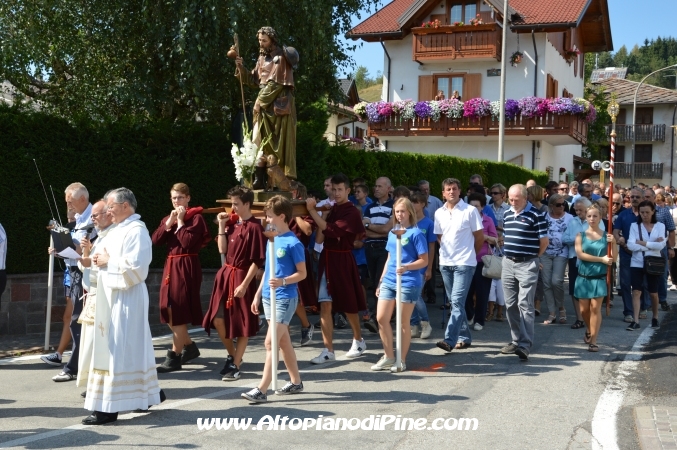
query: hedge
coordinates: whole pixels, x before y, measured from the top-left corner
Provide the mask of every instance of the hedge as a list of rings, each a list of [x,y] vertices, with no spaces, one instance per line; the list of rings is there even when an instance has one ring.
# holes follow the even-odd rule
[[[211,207],[236,183],[230,153],[230,134],[221,126],[204,123],[135,123],[122,120],[116,123],[71,122],[39,112],[27,112],[0,105],[0,189],[4,201],[0,213],[0,220],[8,235],[7,271],[12,274],[46,272],[48,268],[46,249],[50,239],[45,227],[51,217],[33,162],[37,161],[47,188],[53,187],[61,217],[65,220],[64,188],[72,182],[79,181],[86,185],[93,200],[100,198],[109,189],[122,186],[130,188],[137,196],[139,213],[151,232],[171,209],[169,189],[175,182],[185,182],[191,187],[192,205]],[[330,146],[322,137],[327,127],[326,106],[316,103],[300,111],[297,133],[297,164],[299,179],[311,189],[322,191],[322,184],[326,175],[341,171],[350,177],[362,176],[372,182],[379,176],[388,175],[394,184],[414,185],[421,177],[430,181],[434,193],[443,179],[452,176],[466,183],[472,173],[480,173],[487,183],[499,182],[508,185],[532,178],[543,184],[548,181],[545,173],[526,170],[509,164],[444,156],[350,150],[341,146]],[[213,242],[199,253],[204,268],[216,268],[221,264],[216,246]],[[152,267],[162,267],[166,254],[165,248],[154,248]],[[208,223],[214,236],[217,231],[210,214]]]

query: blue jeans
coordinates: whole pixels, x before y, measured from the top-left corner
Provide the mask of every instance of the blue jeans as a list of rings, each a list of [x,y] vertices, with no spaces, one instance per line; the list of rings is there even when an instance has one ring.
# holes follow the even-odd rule
[[[460,342],[470,344],[472,340],[466,317],[465,306],[466,299],[476,268],[475,266],[440,266],[446,294],[451,303],[451,313],[445,333],[444,341],[453,347]]]
[[[630,264],[631,258],[628,254],[627,257],[620,257],[619,266],[619,273],[621,293],[623,301],[623,316],[633,315],[632,291],[631,286],[631,273]],[[644,293],[641,297],[645,297]],[[620,251],[624,251],[622,248]]]
[[[421,292],[421,294],[415,304],[415,307],[412,313],[410,321],[410,325],[419,325],[421,321],[430,322],[426,304],[422,296],[424,290],[425,292],[425,287]],[[420,276],[425,286],[425,275]]]

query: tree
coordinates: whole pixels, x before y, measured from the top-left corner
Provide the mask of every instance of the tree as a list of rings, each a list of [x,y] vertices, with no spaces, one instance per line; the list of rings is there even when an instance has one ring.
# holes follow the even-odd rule
[[[363,66],[359,66],[354,73],[353,78],[355,81],[357,89],[363,89],[368,87],[373,84],[373,80],[371,79],[367,68]]]
[[[240,111],[240,87],[234,76],[234,63],[226,57],[235,32],[239,34],[241,54],[248,68],[253,68],[258,52],[256,31],[266,24],[275,28],[284,44],[295,47],[300,53],[300,63],[296,74],[297,104],[309,104],[326,95],[337,96],[339,91],[335,78],[337,67],[348,67],[353,62],[346,52],[354,47],[339,40],[351,27],[351,19],[363,9],[376,5],[377,0],[287,0],[275,2],[268,0],[160,0],[154,1],[112,0],[97,2],[39,0],[31,2],[20,0],[6,0],[0,4],[0,78],[9,80],[23,95],[41,102],[44,109],[65,117],[85,116],[100,119],[117,119],[128,115],[152,119],[190,120],[198,117],[219,122],[230,117],[230,111]],[[245,94],[250,102],[255,98],[256,92],[248,89]]]

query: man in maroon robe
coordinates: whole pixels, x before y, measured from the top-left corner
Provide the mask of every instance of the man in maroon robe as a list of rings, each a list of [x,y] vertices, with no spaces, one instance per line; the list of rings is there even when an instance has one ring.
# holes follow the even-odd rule
[[[295,314],[300,318],[302,329],[300,344],[302,346],[307,345],[312,339],[314,331],[314,326],[309,321],[307,317],[306,308],[317,308],[318,302],[311,257],[308,248],[312,233],[317,227],[315,223],[310,216],[296,216],[290,223],[290,229],[296,236],[303,245],[305,252],[307,277],[297,284],[299,299]]]
[[[253,191],[237,185],[227,193],[232,201],[232,214],[220,213],[218,217],[219,226],[218,237],[219,252],[226,255],[225,263],[216,275],[209,307],[203,321],[203,326],[209,335],[212,328],[216,329],[229,355],[221,373],[223,382],[240,379],[240,365],[250,337],[255,336],[259,329],[259,317],[251,312],[251,305],[256,292],[256,285],[252,283],[259,268],[264,265],[266,246],[266,240],[260,220],[253,217],[250,209],[254,199]],[[232,343],[237,337],[237,347]]]
[[[336,174],[331,180],[335,203],[329,213],[322,217],[317,213],[315,200],[311,198],[306,200],[308,211],[318,227],[319,240],[324,239],[324,247],[319,259],[318,273],[319,287],[318,301],[320,302],[322,331],[325,347],[319,356],[312,359],[311,363],[320,364],[335,360],[333,344],[333,328],[332,311],[344,312],[353,331],[353,344],[345,357],[354,358],[361,356],[367,347],[361,336],[358,312],[367,308],[356,263],[352,253],[353,243],[366,233],[359,210],[348,200],[350,189],[350,180],[343,174]]]

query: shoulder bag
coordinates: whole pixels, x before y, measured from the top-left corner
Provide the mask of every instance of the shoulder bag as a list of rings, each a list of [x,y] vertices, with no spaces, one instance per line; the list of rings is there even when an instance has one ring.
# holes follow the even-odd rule
[[[646,256],[644,251],[642,251],[643,258],[644,262],[644,270],[646,274],[651,275],[663,275],[665,272],[666,263],[664,257],[650,256]],[[638,222],[638,228],[640,240],[643,240],[641,226]]]

